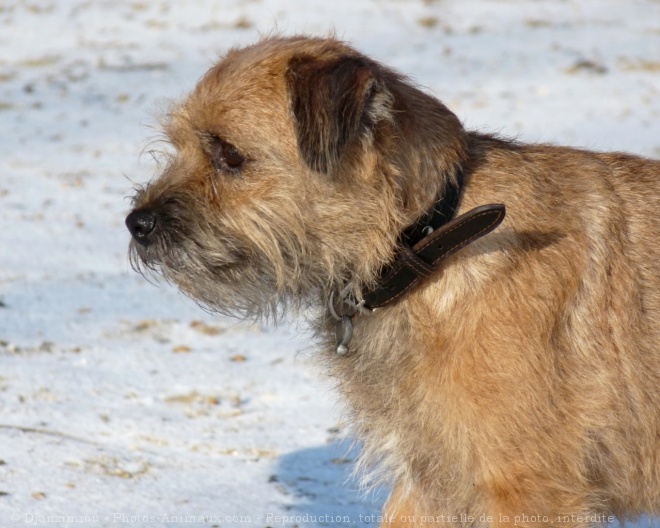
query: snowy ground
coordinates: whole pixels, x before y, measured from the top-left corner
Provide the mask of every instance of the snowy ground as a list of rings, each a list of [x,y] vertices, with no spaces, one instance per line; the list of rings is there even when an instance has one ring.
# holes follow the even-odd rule
[[[332,29],[360,49],[407,73],[445,101],[469,126],[533,141],[546,141],[660,156],[660,3],[656,0],[437,0],[334,0],[328,3],[299,0],[154,1],[12,0],[0,2],[0,527],[48,522],[64,526],[373,526],[384,495],[360,495],[349,476],[351,453],[337,440],[346,430],[330,383],[319,373],[306,337],[293,329],[261,328],[210,317],[169,287],[154,287],[130,270],[126,257],[128,235],[123,224],[132,182],[144,182],[154,174],[149,155],[139,156],[150,135],[160,101],[186,93],[219,53],[272,30],[326,34]],[[275,516],[309,516],[295,522]],[[75,516],[68,521],[54,515]]]

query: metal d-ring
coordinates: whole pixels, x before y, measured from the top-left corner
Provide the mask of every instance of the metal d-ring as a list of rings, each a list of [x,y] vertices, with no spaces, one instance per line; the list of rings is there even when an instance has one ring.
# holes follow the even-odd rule
[[[328,306],[329,312],[333,318],[337,321],[341,321],[341,316],[338,315],[335,309],[334,304],[335,290],[332,290],[329,297]]]
[[[353,336],[353,324],[352,320],[357,314],[366,315],[372,314],[377,309],[368,308],[364,299],[357,302],[350,297],[351,286],[347,285],[339,294],[339,303],[336,309],[335,304],[336,290],[332,290],[329,297],[328,306],[329,313],[336,322],[336,343],[335,352],[341,356],[346,356],[349,352],[349,345]],[[345,308],[348,308],[349,313],[345,313]]]

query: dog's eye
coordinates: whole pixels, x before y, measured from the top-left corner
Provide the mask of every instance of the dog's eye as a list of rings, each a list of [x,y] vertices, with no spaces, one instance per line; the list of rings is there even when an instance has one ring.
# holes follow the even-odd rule
[[[240,153],[236,147],[218,137],[214,136],[211,141],[211,161],[216,171],[222,170],[224,169],[239,170],[245,161],[245,157]]]
[[[245,160],[245,158],[240,154],[236,148],[229,144],[225,143],[223,146],[223,154],[225,163],[231,168],[238,168],[242,165]]]

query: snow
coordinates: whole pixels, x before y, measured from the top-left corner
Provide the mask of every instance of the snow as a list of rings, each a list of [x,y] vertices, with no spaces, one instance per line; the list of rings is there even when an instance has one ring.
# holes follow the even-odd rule
[[[300,0],[142,1],[4,1],[0,6],[0,353],[0,526],[55,523],[64,526],[374,526],[387,490],[363,494],[350,476],[352,452],[340,402],[318,366],[308,335],[296,326],[269,328],[210,316],[169,286],[150,284],[131,270],[125,254],[129,236],[123,224],[133,183],[148,181],[158,171],[148,152],[157,136],[156,117],[168,100],[182,97],[221,52],[270,32],[328,34],[332,31],[365,52],[406,73],[445,102],[469,127],[534,141],[548,141],[601,150],[614,149],[660,157],[660,3],[654,0],[534,0],[337,0],[319,3]]]

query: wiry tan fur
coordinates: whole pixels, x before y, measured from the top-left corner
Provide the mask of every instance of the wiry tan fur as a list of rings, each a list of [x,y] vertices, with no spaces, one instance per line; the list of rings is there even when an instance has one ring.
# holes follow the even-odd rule
[[[249,317],[274,314],[290,305],[315,306],[324,357],[349,402],[358,436],[364,441],[364,458],[396,486],[386,509],[394,526],[593,526],[593,515],[611,513],[624,517],[660,509],[660,162],[623,154],[605,154],[545,145],[523,145],[464,130],[450,110],[397,74],[334,39],[266,38],[254,46],[229,52],[170,115],[166,129],[175,151],[164,174],[135,195],[134,211],[153,211],[157,223],[148,246],[132,243],[131,254],[136,267],[154,269],[210,309]],[[381,268],[394,256],[400,234],[440,198],[461,167],[466,178],[459,214],[483,203],[506,203],[507,216],[500,229],[451,256],[440,271],[398,302],[369,316],[357,316],[350,355],[335,356],[333,322],[325,308],[330,291],[350,283],[356,292],[373,285]],[[247,159],[238,171],[218,169],[209,158],[209,137],[217,137],[235,146]],[[460,515],[455,523],[442,515]]]

